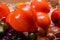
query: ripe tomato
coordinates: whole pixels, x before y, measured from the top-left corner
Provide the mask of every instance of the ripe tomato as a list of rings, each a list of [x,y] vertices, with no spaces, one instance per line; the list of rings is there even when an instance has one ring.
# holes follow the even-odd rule
[[[37,21],[36,17],[35,12],[32,7],[29,6],[29,5],[23,4],[25,5],[21,5],[21,6],[18,10],[18,8],[10,15],[9,13],[10,16],[6,19],[9,20],[9,23],[12,27],[14,29],[17,31],[26,32],[35,32],[37,30],[36,19]]]
[[[37,12],[37,22],[40,27],[41,27],[45,30],[47,30],[47,28],[49,28],[50,23],[50,19],[48,15],[48,14],[41,12]]]
[[[0,4],[0,19],[5,21],[5,19],[10,12],[9,8],[7,8],[9,7],[5,5],[7,4]]]
[[[48,13],[50,10],[50,8],[47,1],[45,0],[32,0],[31,2],[31,6],[38,12],[44,12]]]
[[[9,23],[10,21],[9,22],[10,18],[9,17],[15,12],[13,11],[11,12],[9,12],[11,13],[7,15],[6,19],[6,23]]]
[[[54,24],[55,25],[60,27],[60,8],[59,8],[57,9],[56,9],[52,12],[51,17],[51,19]]]

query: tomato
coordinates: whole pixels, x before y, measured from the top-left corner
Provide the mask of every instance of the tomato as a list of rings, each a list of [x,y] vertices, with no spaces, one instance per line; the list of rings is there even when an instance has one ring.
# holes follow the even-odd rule
[[[12,27],[14,29],[17,31],[24,32],[33,32],[37,31],[37,28],[36,19],[37,21],[36,17],[35,12],[32,7],[29,6],[29,5],[23,4],[25,5],[21,5],[21,6],[18,10],[18,7],[12,14],[8,14],[11,16],[7,17],[7,20],[9,20],[9,23]]]
[[[0,4],[0,20],[4,20],[5,22],[5,19],[10,12],[10,11],[8,7],[8,6],[5,5],[7,4]]]
[[[10,18],[9,17],[15,12],[13,11],[11,12],[9,12],[11,13],[7,15],[6,19],[6,23],[9,23],[10,21],[9,22]]]
[[[49,13],[50,9],[48,2],[45,0],[32,0],[30,5],[38,12],[44,12]]]
[[[51,17],[51,19],[54,24],[55,25],[60,27],[60,8],[59,8],[57,9],[56,9],[52,12]]]
[[[37,12],[37,20],[38,26],[42,27],[45,31],[46,30],[49,28],[50,23],[50,19],[47,13],[39,12]]]

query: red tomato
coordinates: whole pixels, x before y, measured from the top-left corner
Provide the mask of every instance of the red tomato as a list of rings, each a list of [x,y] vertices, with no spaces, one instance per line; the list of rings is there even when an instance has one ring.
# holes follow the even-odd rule
[[[7,22],[9,19],[9,23],[12,27],[14,29],[17,31],[26,32],[33,32],[37,31],[37,27],[36,22],[37,19],[36,18],[35,12],[30,6],[25,4],[26,5],[21,5],[21,6],[18,10],[18,7],[11,15],[9,14],[10,15],[7,19]]]
[[[50,10],[50,8],[48,2],[45,0],[32,0],[31,2],[31,6],[38,12],[44,12],[48,13]]]
[[[15,12],[13,11],[11,12],[9,13],[11,14],[8,14],[6,19],[6,23],[9,23],[10,18],[9,17]]]
[[[1,18],[4,22],[5,20],[5,19],[10,12],[9,8],[7,8],[9,7],[5,5],[7,4],[0,4],[0,20]]]
[[[49,28],[50,24],[50,19],[48,15],[48,14],[42,12],[38,12],[37,15],[37,19],[38,25],[44,29],[45,30],[47,30]]]
[[[56,9],[52,12],[51,17],[51,19],[54,24],[55,25],[60,27],[60,8],[59,8],[57,9]]]

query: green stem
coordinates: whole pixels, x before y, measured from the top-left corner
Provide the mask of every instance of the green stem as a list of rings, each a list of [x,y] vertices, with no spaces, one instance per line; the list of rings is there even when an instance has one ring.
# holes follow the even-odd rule
[[[36,40],[36,32],[33,33],[29,32],[28,35],[28,39],[31,40]]]

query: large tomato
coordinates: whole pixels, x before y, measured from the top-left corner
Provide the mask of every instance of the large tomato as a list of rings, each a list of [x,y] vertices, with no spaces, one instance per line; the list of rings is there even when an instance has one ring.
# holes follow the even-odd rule
[[[0,19],[1,19],[5,21],[5,19],[10,12],[9,8],[7,8],[9,7],[5,5],[7,4],[0,4]]]
[[[31,6],[38,12],[44,12],[48,13],[50,10],[50,8],[48,2],[45,0],[32,0],[31,2]]]
[[[37,19],[36,18],[35,12],[32,7],[31,7],[28,5],[24,4],[23,6],[23,4],[18,8],[11,14],[9,14],[9,17],[8,15],[7,20],[12,27],[14,29],[17,31],[24,32],[33,32],[37,31],[37,27],[36,22]],[[8,20],[9,20],[10,21],[8,21]]]

